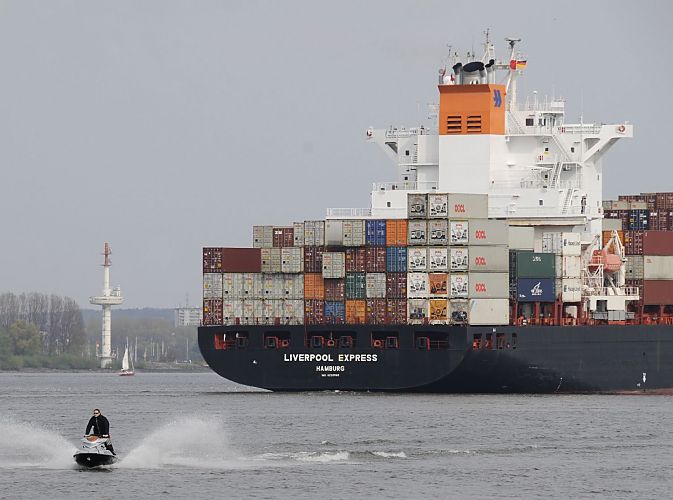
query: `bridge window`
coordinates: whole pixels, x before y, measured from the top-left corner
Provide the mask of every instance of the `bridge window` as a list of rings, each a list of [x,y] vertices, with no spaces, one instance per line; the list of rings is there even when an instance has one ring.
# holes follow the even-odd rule
[[[527,127],[531,127],[534,126],[534,118],[526,118],[526,125]]]

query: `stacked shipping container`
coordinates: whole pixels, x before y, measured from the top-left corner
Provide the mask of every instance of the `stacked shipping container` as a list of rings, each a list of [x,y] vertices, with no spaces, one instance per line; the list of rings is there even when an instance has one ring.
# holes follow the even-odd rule
[[[641,303],[645,306],[660,306],[673,305],[673,193],[642,193],[638,195],[621,195],[617,201],[606,201],[603,205],[605,213],[603,238],[604,243],[610,238],[612,229],[623,230],[618,233],[622,239],[626,256],[626,284],[640,288]],[[621,227],[616,228],[614,222],[621,223]]]
[[[487,196],[431,193],[408,195],[408,219],[392,220],[342,220],[308,221],[287,226],[254,226],[252,249],[205,248],[203,253],[204,287],[204,324],[359,324],[453,323],[508,324],[508,227],[506,221],[488,220]]]

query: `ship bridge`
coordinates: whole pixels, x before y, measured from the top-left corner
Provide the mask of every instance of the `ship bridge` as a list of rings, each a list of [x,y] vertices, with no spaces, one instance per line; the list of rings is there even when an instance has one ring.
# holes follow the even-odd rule
[[[448,65],[440,70],[438,106],[433,106],[429,117],[435,123],[430,127],[367,129],[367,140],[380,146],[397,169],[397,181],[375,183],[372,188],[370,208],[346,209],[328,209],[327,218],[405,218],[408,193],[443,192],[489,194],[489,217],[508,218],[511,225],[558,226],[599,234],[602,217],[602,195],[603,157],[619,139],[633,137],[633,125],[628,123],[604,124],[565,123],[565,100],[558,98],[539,98],[535,92],[523,102],[517,100],[517,82],[526,69],[527,59],[514,49],[517,40],[508,39],[510,47],[508,60],[496,60],[493,46],[487,39],[481,60],[470,56],[465,64],[457,53],[451,54]],[[496,72],[505,72],[504,84],[496,83]]]

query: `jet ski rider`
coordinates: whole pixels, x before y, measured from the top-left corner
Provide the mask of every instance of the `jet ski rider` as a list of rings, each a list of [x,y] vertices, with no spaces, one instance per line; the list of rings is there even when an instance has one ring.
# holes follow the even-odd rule
[[[108,450],[114,455],[116,454],[109,438],[109,422],[107,418],[101,414],[100,409],[94,409],[93,414],[88,423],[85,431],[85,435],[89,435],[89,430],[92,430],[91,434],[97,436],[108,439],[105,445]]]

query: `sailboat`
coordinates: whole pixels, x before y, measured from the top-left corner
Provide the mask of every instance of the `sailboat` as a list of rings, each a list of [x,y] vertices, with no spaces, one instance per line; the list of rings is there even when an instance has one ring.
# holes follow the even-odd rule
[[[129,355],[128,342],[127,338],[127,342],[124,355],[122,361],[122,368],[120,372],[120,376],[133,376],[134,374],[133,364],[132,360]]]

